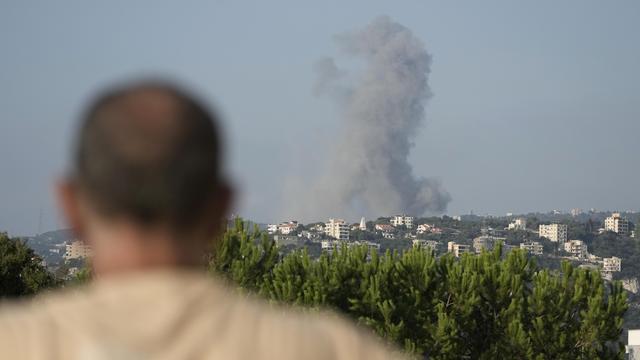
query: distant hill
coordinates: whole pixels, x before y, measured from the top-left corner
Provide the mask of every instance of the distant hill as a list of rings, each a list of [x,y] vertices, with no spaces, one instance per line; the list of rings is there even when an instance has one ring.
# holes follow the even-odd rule
[[[32,237],[26,237],[25,240],[26,244],[30,247],[40,256],[45,260],[48,266],[59,266],[63,261],[63,256],[65,252],[65,244],[73,240],[73,235],[71,231],[67,229],[59,230],[46,232]]]

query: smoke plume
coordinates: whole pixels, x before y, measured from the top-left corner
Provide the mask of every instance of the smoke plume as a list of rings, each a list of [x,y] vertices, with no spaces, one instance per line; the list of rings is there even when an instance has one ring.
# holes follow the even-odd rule
[[[314,90],[315,94],[329,96],[339,104],[342,115],[342,124],[337,136],[332,155],[328,159],[327,167],[313,188],[305,217],[320,219],[331,216],[340,216],[349,218],[372,217],[401,213],[418,215],[443,212],[451,199],[438,180],[415,176],[408,159],[416,133],[425,121],[425,104],[432,95],[428,86],[431,58],[421,41],[415,37],[409,29],[387,17],[380,17],[361,30],[336,36],[337,45],[345,54],[363,61],[365,66],[362,73],[350,74],[338,67],[332,58],[323,59],[314,66],[318,77]]]

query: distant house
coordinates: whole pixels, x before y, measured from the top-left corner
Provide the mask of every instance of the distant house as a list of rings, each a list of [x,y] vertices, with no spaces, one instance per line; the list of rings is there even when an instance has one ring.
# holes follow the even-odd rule
[[[325,234],[335,239],[342,240],[348,240],[350,231],[349,226],[344,220],[340,219],[335,219],[331,218],[325,225]]]
[[[579,240],[570,240],[564,244],[564,250],[574,256],[578,258],[586,258],[588,254],[587,247],[587,246],[583,241]]]
[[[568,228],[566,224],[551,224],[547,225],[541,224],[539,227],[539,237],[543,237],[548,239],[553,242],[556,242],[560,244],[564,244],[567,240]]]
[[[66,260],[77,259],[81,259],[91,257],[93,253],[92,248],[84,243],[76,240],[65,246],[65,250],[64,259]]]
[[[430,233],[437,234],[442,233],[442,229],[439,228],[433,225],[427,224],[421,224],[417,226],[416,231],[417,234],[421,234]]]
[[[299,223],[297,221],[293,220],[292,221],[280,223],[281,224],[268,224],[267,227],[267,232],[270,234],[281,233],[279,234],[287,235],[294,231],[299,227]]]
[[[468,245],[464,244],[460,244],[453,241],[449,241],[451,242],[448,242],[448,252],[452,253],[455,257],[459,257],[464,253],[469,253],[471,249],[472,248]]]
[[[322,240],[321,243],[321,250],[331,253],[334,249],[339,248],[344,244],[347,242],[339,240],[327,239],[329,240]]]
[[[289,221],[281,223],[278,227],[279,232],[284,235],[287,235],[293,232],[298,229],[299,225],[298,221],[294,220]]]
[[[349,248],[356,246],[365,246],[369,248],[369,250],[376,250],[376,251],[380,249],[380,244],[374,242],[364,241],[355,241],[351,242],[340,240],[321,240],[321,249],[330,253],[335,249],[340,248],[345,245]]]
[[[405,226],[409,229],[413,227],[414,218],[415,217],[402,214],[403,215],[395,215],[390,221],[391,225],[396,226]]]
[[[520,248],[527,251],[529,253],[533,255],[542,255],[543,253],[543,245],[539,242],[531,241],[533,242],[528,242],[522,243],[520,244]]]
[[[602,271],[605,272],[620,272],[621,270],[621,259],[617,257],[612,257],[608,258],[604,258],[603,260],[603,264]]]
[[[605,227],[604,226],[605,231],[611,231],[616,233],[620,235],[625,235],[629,233],[629,221],[625,218],[621,217],[621,213],[613,213],[611,216],[606,218],[604,223]]]

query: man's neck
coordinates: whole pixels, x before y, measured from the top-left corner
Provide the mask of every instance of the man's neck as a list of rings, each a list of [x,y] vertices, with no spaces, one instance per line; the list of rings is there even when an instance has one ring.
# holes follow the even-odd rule
[[[172,232],[162,229],[150,228],[141,228],[127,224],[116,224],[93,234],[88,242],[93,246],[94,256],[92,260],[92,266],[96,276],[104,277],[116,274],[124,274],[128,272],[137,272],[163,268],[202,268],[204,258],[202,249],[194,239],[186,237],[179,240]]]

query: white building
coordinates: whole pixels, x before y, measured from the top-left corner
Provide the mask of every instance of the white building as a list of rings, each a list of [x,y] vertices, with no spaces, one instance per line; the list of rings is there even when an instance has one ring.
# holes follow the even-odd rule
[[[526,230],[527,224],[527,223],[526,219],[522,218],[518,218],[516,219],[508,225],[508,229],[511,230],[522,230],[522,231]]]
[[[279,232],[284,235],[287,235],[291,233],[295,230],[297,229],[297,225],[289,224],[282,224],[278,226],[278,228]]]
[[[370,250],[374,250],[379,251],[381,245],[377,243],[368,241],[359,241],[349,242],[341,240],[321,240],[321,250],[331,252],[335,249],[340,249],[344,244],[349,248],[356,246],[366,246]]]
[[[346,243],[345,241],[337,240],[322,240],[321,243],[321,250],[331,252],[336,248],[340,249],[342,245]]]
[[[273,234],[277,233],[278,229],[278,224],[268,224],[267,227],[267,231],[269,234]]]
[[[456,242],[452,241],[448,242],[448,252],[453,253],[454,257],[459,257],[464,253],[469,253],[470,251],[470,247],[469,245],[461,244],[456,243]]]
[[[621,270],[621,259],[617,257],[612,257],[608,258],[604,258],[603,261],[603,266],[602,271],[605,272],[620,272]]]
[[[629,354],[628,360],[640,360],[640,329],[628,329],[628,342],[626,348],[626,353]]]
[[[543,253],[543,245],[539,242],[526,242],[520,244],[520,248],[524,250],[533,255],[542,255]]]
[[[421,224],[417,226],[416,232],[419,234],[429,233],[431,230],[432,226],[428,224]]]
[[[72,243],[66,244],[65,249],[64,260],[76,259],[80,259],[84,258],[91,257],[93,253],[91,247],[80,241],[73,241]]]
[[[412,228],[413,226],[414,218],[413,216],[409,216],[402,214],[404,215],[395,215],[390,221],[391,225],[396,226],[405,226],[408,228]]]
[[[339,240],[349,240],[349,226],[344,220],[340,219],[335,219],[331,218],[325,225],[325,231],[326,235]]]
[[[565,243],[564,244],[564,250],[574,256],[580,258],[586,258],[588,254],[587,247],[587,246],[583,241],[579,240],[571,240]]]
[[[629,221],[625,218],[621,217],[620,213],[613,213],[611,216],[606,218],[604,223],[605,227],[604,226],[605,231],[611,231],[619,234],[624,235],[629,233]]]
[[[279,224],[268,224],[267,227],[267,232],[270,234],[274,234],[279,233],[285,235],[287,235],[296,230],[299,226],[298,222],[294,220],[287,222],[283,222]]]
[[[428,240],[416,239],[412,241],[413,248],[414,247],[420,247],[424,249],[431,249],[434,253],[437,252],[438,242],[433,240]]]
[[[363,216],[360,221],[359,228],[360,230],[365,231],[367,230],[365,218]]]
[[[564,224],[551,224],[547,225],[541,224],[539,227],[539,236],[546,238],[553,242],[556,242],[560,244],[564,244],[567,240],[568,227]]]

